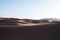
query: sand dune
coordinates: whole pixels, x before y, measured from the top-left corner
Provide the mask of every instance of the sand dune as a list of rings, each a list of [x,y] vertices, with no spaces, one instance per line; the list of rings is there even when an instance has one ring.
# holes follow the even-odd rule
[[[6,19],[8,20],[4,19],[3,22],[1,18],[0,23],[0,40],[60,40],[60,22],[52,22],[52,23],[45,21],[41,23],[40,21],[37,22],[36,20],[32,21],[27,20],[29,21],[28,22],[24,21],[25,20],[21,21],[19,20],[21,19]]]

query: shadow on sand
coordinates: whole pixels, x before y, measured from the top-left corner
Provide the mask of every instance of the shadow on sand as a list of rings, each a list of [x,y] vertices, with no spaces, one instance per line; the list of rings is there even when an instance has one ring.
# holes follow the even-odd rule
[[[33,26],[29,27],[0,27],[0,40],[60,40],[60,24],[52,24],[54,25],[50,24],[52,25],[47,25],[37,26],[31,27]]]

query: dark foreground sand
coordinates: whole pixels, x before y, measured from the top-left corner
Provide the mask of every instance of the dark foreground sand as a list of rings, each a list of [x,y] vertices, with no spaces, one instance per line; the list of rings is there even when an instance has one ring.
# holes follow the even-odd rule
[[[32,27],[34,26],[24,27],[0,27],[0,40],[60,40],[60,24],[52,24],[50,25],[46,25],[36,26]]]

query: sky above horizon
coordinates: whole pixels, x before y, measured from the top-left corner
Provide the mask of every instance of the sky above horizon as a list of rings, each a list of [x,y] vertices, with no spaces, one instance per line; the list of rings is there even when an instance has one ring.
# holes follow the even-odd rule
[[[0,17],[6,17],[19,18],[23,18],[34,19],[47,18],[60,18],[60,0],[0,0]]]

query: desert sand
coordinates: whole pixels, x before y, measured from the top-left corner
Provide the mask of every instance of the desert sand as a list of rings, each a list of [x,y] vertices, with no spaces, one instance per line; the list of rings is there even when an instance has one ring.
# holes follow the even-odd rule
[[[2,23],[1,25],[0,23],[0,36],[0,40],[60,40],[60,23],[48,23],[50,22],[46,23],[47,22],[43,23],[35,23],[37,22],[33,23],[28,22],[30,23],[23,22],[25,23],[20,23],[20,22],[16,24],[13,25],[11,24],[6,25],[8,24],[5,25],[4,23],[7,23],[5,22],[3,22],[3,23],[1,22],[0,22],[1,24]],[[14,21],[14,23],[15,23],[15,22]]]

